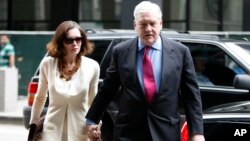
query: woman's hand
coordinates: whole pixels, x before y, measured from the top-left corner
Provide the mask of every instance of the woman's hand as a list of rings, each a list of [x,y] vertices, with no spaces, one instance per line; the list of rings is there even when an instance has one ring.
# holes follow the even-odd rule
[[[90,141],[101,141],[101,130],[100,132],[101,125],[97,125],[96,124],[92,125],[88,125],[86,126],[87,130],[86,129],[87,133],[88,137],[89,137]]]

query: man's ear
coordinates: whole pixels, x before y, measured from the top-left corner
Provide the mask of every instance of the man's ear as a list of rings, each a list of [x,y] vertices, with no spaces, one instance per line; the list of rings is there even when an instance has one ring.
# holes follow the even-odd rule
[[[161,29],[163,28],[163,21],[162,20],[160,21]]]
[[[136,27],[136,23],[135,19],[133,23],[134,25],[134,30]]]

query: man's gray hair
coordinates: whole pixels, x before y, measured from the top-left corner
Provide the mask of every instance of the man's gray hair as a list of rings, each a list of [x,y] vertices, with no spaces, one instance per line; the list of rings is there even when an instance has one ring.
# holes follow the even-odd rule
[[[162,12],[159,6],[160,5],[158,5],[155,3],[148,1],[143,1],[137,5],[134,10],[134,19],[136,20],[138,15],[141,13],[147,12],[151,12],[154,13],[159,16],[160,19],[162,19]]]

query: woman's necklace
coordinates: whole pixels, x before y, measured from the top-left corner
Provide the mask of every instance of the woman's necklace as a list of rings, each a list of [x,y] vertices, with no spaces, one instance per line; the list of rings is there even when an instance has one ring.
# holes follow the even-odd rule
[[[66,63],[68,70],[72,70],[75,65],[75,63]]]
[[[61,78],[65,79],[66,81],[70,80],[74,72],[74,66],[73,68],[67,67],[65,67],[62,72],[61,74]]]
[[[81,64],[81,58],[77,57],[76,60],[71,63],[68,63],[66,60],[66,59],[59,60],[58,66],[60,74],[60,78],[66,80],[66,81],[71,80],[73,74],[77,71]]]
[[[71,79],[73,74],[77,71],[80,65],[80,63],[76,63],[68,64],[70,63],[65,63],[64,68],[63,68],[61,73],[60,78],[66,80],[67,81]]]

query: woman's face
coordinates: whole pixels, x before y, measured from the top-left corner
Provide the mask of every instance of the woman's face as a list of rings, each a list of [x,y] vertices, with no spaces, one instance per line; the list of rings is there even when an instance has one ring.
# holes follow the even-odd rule
[[[74,28],[70,30],[69,30],[66,36],[66,39],[64,39],[63,44],[66,51],[67,56],[68,55],[71,55],[76,56],[80,51],[82,43],[82,39],[81,34],[79,30],[80,29]]]

